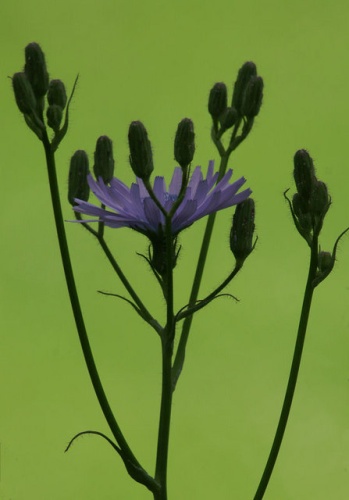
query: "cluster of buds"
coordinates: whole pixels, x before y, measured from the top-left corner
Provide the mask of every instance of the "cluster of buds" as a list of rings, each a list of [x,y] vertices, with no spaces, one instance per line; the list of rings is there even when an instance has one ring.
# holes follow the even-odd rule
[[[342,237],[349,229],[349,227],[339,235],[334,245],[332,252],[318,250],[318,237],[322,228],[325,216],[330,206],[331,201],[326,184],[316,178],[313,161],[308,152],[302,149],[297,151],[294,157],[294,178],[297,190],[291,201],[287,196],[285,191],[285,197],[289,204],[294,222],[298,231],[307,242],[310,247],[317,252],[317,269],[315,278],[313,281],[314,288],[330,274],[334,267],[338,243]]]
[[[63,112],[67,102],[65,87],[62,81],[58,80],[49,80],[49,76],[46,65],[44,53],[41,48],[36,42],[28,44],[25,48],[25,62],[24,71],[13,74],[12,83],[15,97],[19,110],[23,113],[26,123],[42,141],[46,128],[44,117],[45,101],[45,95],[47,98],[46,121],[48,126],[55,132],[55,138],[53,142],[55,150],[58,146],[59,142],[63,139],[67,128],[67,111],[65,125],[60,129],[63,116]]]
[[[129,159],[132,170],[136,176],[143,180],[149,180],[154,168],[153,163],[153,156],[151,144],[145,127],[141,121],[133,121],[130,125],[128,134],[128,138],[130,154]],[[195,150],[195,135],[193,122],[188,118],[184,118],[178,125],[174,142],[174,155],[175,159],[181,167],[183,171],[187,170],[193,159]]]
[[[252,62],[246,62],[240,69],[235,83],[230,107],[228,103],[227,87],[224,82],[219,82],[214,85],[210,92],[208,105],[208,109],[213,121],[214,131],[217,140],[220,138],[224,132],[234,126],[238,127],[242,121],[244,125],[243,134],[247,135],[252,127],[254,118],[258,115],[262,103],[263,95],[263,79],[257,75],[257,70],[256,65]]]
[[[70,165],[68,181],[68,201],[72,206],[76,205],[75,199],[79,199],[88,202],[90,190],[87,178],[89,173],[89,163],[87,153],[83,150],[79,150],[75,152],[70,161]],[[97,139],[94,155],[94,163],[93,170],[97,179],[102,178],[104,183],[108,184],[113,177],[114,171],[114,166],[113,147],[112,142],[108,136],[102,136]]]
[[[319,235],[323,224],[324,218],[329,208],[331,201],[326,184],[320,181],[316,178],[314,165],[312,159],[307,151],[302,149],[296,152],[294,159],[294,178],[297,189],[297,193],[294,194],[291,205],[292,213],[297,229],[310,246],[312,245],[313,237]]]

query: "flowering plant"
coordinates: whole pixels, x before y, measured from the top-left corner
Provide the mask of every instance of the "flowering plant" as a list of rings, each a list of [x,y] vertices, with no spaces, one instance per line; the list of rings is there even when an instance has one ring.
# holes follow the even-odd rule
[[[98,435],[107,441],[121,458],[129,475],[148,489],[156,500],[168,499],[167,471],[172,402],[174,391],[183,368],[187,344],[194,314],[217,298],[242,268],[245,261],[256,245],[255,228],[255,205],[249,188],[241,190],[246,181],[243,176],[231,183],[233,172],[228,167],[230,155],[248,136],[261,108],[264,84],[253,62],[247,62],[241,67],[237,76],[230,105],[228,105],[227,87],[223,82],[216,83],[210,91],[208,109],[212,119],[211,137],[220,157],[220,165],[215,173],[215,162],[209,161],[206,177],[199,166],[191,170],[195,150],[194,122],[185,117],[178,125],[174,143],[174,157],[179,166],[175,167],[168,189],[163,176],[150,180],[154,169],[151,143],[145,126],[139,121],[131,122],[128,135],[131,167],[136,177],[130,188],[114,175],[114,162],[112,140],[102,135],[97,141],[94,156],[93,176],[90,172],[87,152],[78,149],[71,158],[69,174],[68,201],[72,206],[75,217],[73,221],[89,232],[97,240],[129,296],[116,295],[128,303],[157,333],[162,347],[162,386],[155,469],[155,474],[150,474],[137,459],[121,429],[109,403],[97,370],[81,309],[66,237],[55,167],[55,152],[67,133],[69,122],[69,107],[75,87],[68,100],[64,84],[59,80],[50,80],[42,50],[36,42],[26,46],[24,71],[13,74],[12,82],[16,102],[27,124],[43,144],[45,154],[56,227],[64,271],[77,330],[89,374],[100,405],[111,432],[112,438],[98,431],[82,431],[71,439],[67,449],[78,436],[88,433]],[[314,290],[331,272],[334,266],[338,242],[349,228],[340,234],[334,244],[332,252],[320,251],[319,238],[325,217],[331,203],[326,184],[318,180],[312,159],[306,150],[300,148],[294,156],[294,178],[297,191],[290,200],[285,194],[296,229],[310,248],[310,262],[293,359],[278,426],[268,459],[254,498],[258,500],[262,499],[268,486],[283,438],[294,395]],[[151,284],[159,285],[165,300],[166,320],[163,324],[150,312],[125,275],[114,256],[105,238],[105,227],[114,228],[127,227],[146,236],[149,241],[148,255],[143,255],[155,278]],[[217,211],[236,206],[230,233],[230,248],[235,259],[235,266],[225,280],[209,295],[199,299],[199,291]],[[179,310],[175,311],[173,274],[181,248],[178,242],[179,234],[198,220],[208,216],[189,300]],[[89,201],[90,190],[98,201],[97,205]],[[53,134],[50,138],[48,128],[52,129]]]

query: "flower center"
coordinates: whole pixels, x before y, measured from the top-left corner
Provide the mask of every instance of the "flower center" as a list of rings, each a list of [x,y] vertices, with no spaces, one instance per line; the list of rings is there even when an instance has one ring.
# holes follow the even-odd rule
[[[178,196],[179,195],[173,194],[171,194],[167,192],[164,195],[164,200],[165,202],[170,201],[175,202],[177,200]]]

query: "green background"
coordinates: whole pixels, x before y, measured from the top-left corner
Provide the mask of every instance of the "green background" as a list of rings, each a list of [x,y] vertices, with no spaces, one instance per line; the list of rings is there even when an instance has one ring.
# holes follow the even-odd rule
[[[331,250],[335,238],[349,223],[348,194],[348,1],[205,1],[30,1],[14,0],[1,2],[0,17],[1,222],[0,385],[1,500],[150,499],[150,493],[128,477],[121,462],[107,443],[95,436],[82,437],[66,455],[64,449],[72,435],[87,428],[109,433],[87,376],[73,322],[59,256],[41,144],[25,125],[12,97],[10,76],[23,67],[25,44],[38,41],[45,51],[51,78],[61,78],[70,90],[77,73],[81,76],[71,109],[71,127],[56,156],[66,219],[72,218],[66,197],[68,160],[76,149],[87,149],[91,158],[98,135],[107,134],[114,140],[118,176],[128,183],[133,177],[128,164],[127,131],[130,122],[138,118],[146,124],[154,149],[156,173],[170,177],[173,167],[173,139],[178,121],[187,116],[195,122],[197,143],[195,163],[204,166],[218,154],[210,140],[210,118],[207,112],[207,94],[216,81],[226,81],[230,91],[241,63],[253,59],[265,81],[265,101],[252,133],[229,162],[237,176],[245,175],[256,199],[258,246],[229,290],[240,298],[239,304],[227,299],[217,300],[195,318],[184,370],[175,395],[170,453],[169,490],[171,500],[252,499],[271,444],[288,375],[307,270],[308,249],[294,228],[282,191],[292,186],[292,157],[297,148],[307,148],[315,159],[318,177],[327,183],[333,202],[321,238],[322,249]],[[347,236],[340,245],[334,273],[316,291],[296,396],[282,449],[265,500],[347,499],[349,495],[349,307],[349,245]],[[85,317],[101,375],[120,424],[141,463],[152,473],[154,466],[161,372],[159,340],[123,302],[96,294],[99,289],[122,294],[122,289],[95,241],[81,227],[66,225]],[[162,316],[164,305],[150,272],[135,252],[146,252],[146,239],[128,230],[109,231],[109,241],[126,272],[151,310]],[[234,263],[227,244],[232,210],[219,214],[202,290],[206,294],[225,278]],[[202,221],[181,234],[182,250],[175,276],[178,308],[186,303],[204,225]]]

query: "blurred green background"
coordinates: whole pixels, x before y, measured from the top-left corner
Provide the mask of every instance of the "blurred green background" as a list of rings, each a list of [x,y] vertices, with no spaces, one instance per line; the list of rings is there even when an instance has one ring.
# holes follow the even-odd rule
[[[264,0],[209,2],[205,0],[158,1],[37,1],[4,0],[0,8],[1,71],[0,80],[2,238],[1,242],[0,389],[1,500],[149,499],[151,494],[128,477],[119,458],[107,443],[95,436],[82,437],[66,455],[63,451],[72,435],[87,428],[109,433],[89,382],[76,334],[61,267],[51,209],[42,147],[17,110],[8,77],[23,67],[25,44],[38,41],[45,52],[51,77],[62,79],[70,90],[78,72],[80,81],[71,107],[71,129],[58,151],[57,160],[65,217],[72,218],[66,198],[68,160],[76,149],[87,149],[91,158],[98,135],[107,134],[114,140],[118,176],[128,183],[133,177],[128,163],[127,131],[130,121],[140,118],[146,125],[154,148],[156,172],[169,178],[174,167],[173,140],[177,124],[184,116],[192,118],[196,127],[197,147],[195,163],[205,167],[210,158],[219,159],[210,138],[210,118],[206,109],[209,90],[216,81],[225,81],[230,90],[240,65],[253,59],[265,81],[265,100],[251,135],[230,160],[237,176],[245,175],[256,199],[258,246],[228,290],[241,299],[238,304],[222,298],[197,315],[188,347],[186,364],[175,395],[169,466],[170,500],[252,499],[268,454],[280,410],[292,355],[308,262],[308,248],[294,228],[282,191],[292,186],[292,160],[295,150],[306,147],[314,158],[319,178],[327,183],[333,202],[321,238],[322,249],[330,251],[337,235],[349,224],[347,155],[349,2]],[[282,449],[265,500],[346,500],[349,495],[349,307],[349,244],[347,236],[340,245],[334,273],[316,291],[296,396]],[[124,293],[93,238],[79,226],[66,224],[84,312],[100,372],[120,424],[140,462],[152,473],[154,467],[161,373],[159,341],[123,301],[98,295],[96,290]],[[153,278],[136,252],[146,252],[146,239],[128,230],[113,230],[108,237],[118,259],[151,310],[162,316],[164,305]],[[227,245],[232,213],[231,209],[219,214],[202,291],[205,295],[224,279],[234,264]],[[178,308],[186,303],[204,225],[204,220],[181,234],[182,253],[175,273]]]

